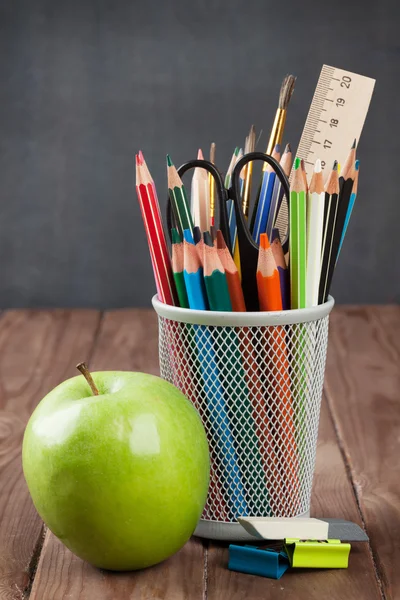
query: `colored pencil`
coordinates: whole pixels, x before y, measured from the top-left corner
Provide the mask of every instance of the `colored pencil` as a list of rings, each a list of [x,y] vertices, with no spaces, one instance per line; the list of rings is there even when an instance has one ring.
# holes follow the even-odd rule
[[[221,311],[232,311],[232,307],[227,280],[225,273],[212,239],[209,232],[205,232],[203,237],[204,241],[204,246],[203,250],[204,254],[203,262],[204,278],[210,310]]]
[[[355,176],[356,141],[355,139],[343,166],[339,180],[339,194],[337,214],[334,230],[333,237],[331,258],[328,269],[327,282],[324,301],[327,299],[330,291],[333,275],[339,251],[340,243],[342,236],[346,217],[349,207]]]
[[[272,238],[272,231],[276,226],[285,236],[288,228],[288,210],[285,211],[286,215],[284,219],[281,217],[282,223],[278,224],[277,220],[283,202],[284,194],[279,178],[276,176],[268,219],[266,228],[266,232],[270,241]],[[290,144],[287,144],[280,160],[280,165],[285,173],[288,178],[292,167],[292,153]],[[287,208],[287,198],[285,205]]]
[[[280,279],[279,274],[273,253],[267,235],[263,232],[260,237],[260,243],[257,270],[257,283],[260,308],[261,311],[277,311],[282,310],[282,301],[280,285]]]
[[[306,192],[300,164],[300,159],[296,158],[294,169],[294,174],[290,190],[290,235],[289,240],[291,307],[293,309],[306,307]]]
[[[136,156],[136,189],[143,220],[148,243],[153,269],[158,296],[161,302],[171,305],[178,305],[178,298],[173,276],[170,258],[164,233],[159,205],[155,186],[142,154]]]
[[[339,193],[338,164],[336,160],[325,186],[324,219],[322,245],[321,273],[320,278],[318,303],[320,304],[325,301],[328,282],[328,271],[332,253],[333,238],[337,215]]]
[[[209,225],[213,226],[215,222],[215,182],[213,176],[208,172],[209,187],[210,207],[210,220]],[[211,163],[215,165],[216,145],[213,141],[210,147],[210,154],[209,158]],[[204,232],[207,228],[203,228]]]
[[[249,162],[245,167],[244,183],[244,187],[242,197],[242,207],[243,213],[246,218],[248,217],[250,203],[251,197],[252,177],[253,169],[253,163]],[[256,135],[254,125],[252,125],[250,129],[249,134],[246,139],[245,149],[244,153],[245,155],[254,151],[256,142]]]
[[[279,411],[271,411],[271,420],[272,430],[276,432],[274,436],[277,455],[292,463],[291,478],[285,482],[286,488],[290,488],[293,493],[297,488],[297,468],[298,464],[297,449],[294,433],[294,417],[290,387],[289,364],[287,354],[285,327],[276,326],[271,328],[266,327],[263,341],[265,361],[269,363],[269,373],[267,387],[267,395],[270,405],[278,407]],[[272,249],[266,234],[261,234],[260,239],[259,257],[257,268],[257,285],[259,298],[260,310],[269,311],[277,311],[282,310],[282,303],[279,274]]]
[[[203,264],[203,249],[204,243],[201,231],[199,227],[195,226],[193,230],[193,237],[195,245],[201,265]]]
[[[210,222],[210,187],[208,173],[205,169],[198,167],[194,169],[191,185],[191,209],[194,225],[200,227],[201,231],[209,230]],[[199,149],[197,157],[198,160],[204,160],[202,151]]]
[[[359,160],[355,160],[355,167],[354,165],[355,170],[354,181],[352,191],[344,225],[338,253],[337,260],[339,256],[343,243],[344,239],[352,213],[357,195],[358,188],[359,166]]]
[[[231,255],[226,245],[222,232],[218,229],[217,236],[217,247],[218,255],[225,272],[226,277],[233,311],[236,312],[245,312],[246,310],[245,304],[238,271]]]
[[[236,216],[235,212],[234,203],[232,199],[228,199],[227,204],[227,210],[231,245],[233,253],[236,242]],[[227,191],[231,185],[232,172],[235,165],[238,159],[239,151],[239,147],[236,147],[233,154],[225,177],[224,184]]]
[[[204,284],[202,264],[199,259],[197,251],[195,247],[191,231],[185,228],[184,233],[183,249],[184,247],[184,277],[188,298],[190,308],[197,310],[208,310],[208,305],[206,292]]]
[[[172,264],[173,274],[176,286],[180,308],[189,308],[188,296],[187,295],[183,272],[184,266],[183,246],[182,239],[177,229],[173,228],[171,232],[172,242]]]
[[[290,309],[290,284],[289,271],[286,264],[278,228],[274,228],[272,231],[271,242],[271,246],[277,267],[280,279],[280,284],[282,303],[282,309],[286,310]]]
[[[185,189],[183,184],[169,155],[167,155],[167,165],[168,185],[169,195],[171,202],[172,209],[178,230],[182,236],[184,230],[189,229],[192,233],[193,229],[193,222]]]
[[[257,212],[252,233],[253,238],[258,245],[260,242],[260,235],[266,232],[266,230],[271,204],[276,177],[276,173],[272,166],[268,165],[266,169],[263,173],[262,185],[259,199],[257,207]],[[272,153],[272,157],[279,162],[280,160],[280,147],[277,143]]]
[[[321,271],[321,261],[325,198],[323,176],[322,171],[321,162],[318,158],[315,163],[313,175],[310,184],[309,192],[307,198],[307,274],[306,307],[312,307],[318,305],[319,284]]]

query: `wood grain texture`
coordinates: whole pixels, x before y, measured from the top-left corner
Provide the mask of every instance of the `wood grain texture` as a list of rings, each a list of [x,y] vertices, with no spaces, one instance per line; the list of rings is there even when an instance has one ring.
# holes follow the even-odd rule
[[[44,395],[65,378],[73,375],[77,357],[84,358],[90,354],[100,314],[95,311],[8,311],[0,319],[0,533],[0,600],[20,599],[25,589],[29,587],[31,571],[35,557],[34,553],[39,550],[43,524],[33,506],[22,474],[21,455],[21,446],[25,425],[36,404]]]
[[[400,598],[400,362],[400,308],[396,306],[383,306],[374,308],[356,307],[339,307],[333,312],[326,382],[327,393],[339,436],[353,481],[356,494],[371,540],[371,544],[386,597],[392,599]]]
[[[77,558],[58,541],[51,533],[47,532],[45,541],[34,583],[30,600],[145,600],[149,599],[186,600],[199,600],[203,598],[203,577],[204,549],[201,541],[192,539],[175,555],[163,563],[147,570],[123,574],[116,574],[96,569]],[[125,310],[106,313],[102,322],[95,350],[90,365],[92,371],[101,370],[139,370],[159,374],[157,342],[158,338],[157,320],[154,312],[147,310]]]
[[[275,599],[318,600],[327,597],[334,599],[359,600],[381,600],[381,595],[379,590],[367,544],[352,544],[348,570],[291,570],[279,581],[229,571],[227,567],[228,553],[226,546],[211,544],[208,555],[208,600],[277,600]],[[324,516],[346,518],[361,525],[359,514],[351,486],[348,480],[325,401],[322,405],[316,468],[311,511],[312,516]]]

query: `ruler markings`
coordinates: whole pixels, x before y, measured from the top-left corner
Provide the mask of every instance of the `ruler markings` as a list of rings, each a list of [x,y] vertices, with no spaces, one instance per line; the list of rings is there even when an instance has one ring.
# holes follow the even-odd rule
[[[297,156],[303,159],[306,165],[307,176],[310,176],[314,164],[312,155],[316,155],[312,148],[315,144],[319,146],[319,156],[324,166],[333,164],[334,159],[344,162],[354,138],[359,140],[370,102],[375,82],[370,78],[327,65],[323,65],[314,93],[297,152]],[[328,174],[329,168],[324,171],[325,179]]]

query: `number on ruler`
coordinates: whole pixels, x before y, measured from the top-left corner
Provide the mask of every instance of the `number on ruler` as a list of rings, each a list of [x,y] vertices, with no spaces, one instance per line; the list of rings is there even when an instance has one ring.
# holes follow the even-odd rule
[[[348,76],[344,75],[340,84],[341,87],[350,88],[351,78]]]

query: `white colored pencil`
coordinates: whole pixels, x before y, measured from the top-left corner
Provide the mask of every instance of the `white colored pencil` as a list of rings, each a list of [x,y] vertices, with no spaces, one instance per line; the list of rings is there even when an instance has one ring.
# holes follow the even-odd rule
[[[191,185],[191,211],[194,222],[194,225],[200,228],[201,232],[208,231],[210,226],[210,187],[208,173],[206,170],[199,167],[195,167]],[[197,158],[200,160],[204,159],[202,151],[199,149]]]
[[[321,268],[324,213],[325,195],[323,177],[320,158],[315,161],[314,171],[309,188],[307,200],[307,263],[306,286],[306,307],[317,306]]]

